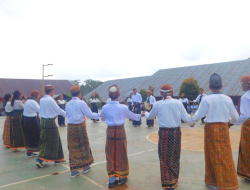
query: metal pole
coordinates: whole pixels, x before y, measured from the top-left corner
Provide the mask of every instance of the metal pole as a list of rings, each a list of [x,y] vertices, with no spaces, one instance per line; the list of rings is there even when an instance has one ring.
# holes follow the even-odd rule
[[[42,95],[44,95],[44,63],[42,66]]]

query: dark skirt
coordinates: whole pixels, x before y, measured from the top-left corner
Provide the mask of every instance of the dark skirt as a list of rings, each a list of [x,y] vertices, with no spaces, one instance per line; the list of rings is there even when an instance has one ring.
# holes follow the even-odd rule
[[[98,107],[96,103],[91,103],[91,111],[94,113],[98,113]],[[99,121],[99,119],[91,119],[94,121]]]
[[[125,178],[128,177],[129,173],[129,166],[127,152],[127,146],[126,133],[124,127],[125,126],[108,126],[107,131],[106,148],[105,148],[107,164],[107,170],[109,177],[121,177]]]
[[[160,163],[161,177],[162,187],[165,188],[175,188],[177,185],[179,176],[180,164],[181,141],[181,132],[180,127],[175,127],[177,128],[159,128],[159,138],[158,147]]]
[[[183,105],[186,111],[188,112],[187,106],[188,104],[187,103],[183,103]]]
[[[70,168],[71,171],[75,171],[89,167],[94,161],[91,150],[89,145],[89,141],[87,133],[86,126],[85,122],[78,124],[68,124],[68,130],[67,134],[68,140],[69,160]]]
[[[65,117],[64,117],[60,115],[58,115],[58,125],[65,125]],[[62,109],[65,110],[65,104],[63,104],[61,105],[58,106]]]
[[[139,103],[138,102],[137,106],[135,106],[133,112],[136,114],[141,114],[141,104]],[[141,119],[138,121],[133,120],[133,125],[136,126],[140,126],[141,124]],[[135,104],[135,102],[133,103]]]
[[[26,143],[27,148],[27,152],[29,152],[30,153],[39,151],[39,147],[40,133],[40,122],[38,117],[29,117],[23,116],[24,124],[24,131]]]
[[[25,138],[23,129],[22,120],[22,114],[23,110],[14,110],[12,115],[10,117],[10,149],[19,149],[26,148]]]
[[[39,159],[49,162],[59,161],[63,161],[64,160],[64,156],[62,146],[59,132],[55,122],[55,118],[52,119],[48,118],[41,118],[41,136],[39,144],[40,151],[39,154]]]
[[[246,178],[244,179],[250,180],[250,119],[248,120],[242,124],[241,129],[241,134],[240,145],[238,163],[237,174],[241,177]]]
[[[146,120],[147,124],[147,126],[154,126],[154,119],[149,119],[151,120]]]

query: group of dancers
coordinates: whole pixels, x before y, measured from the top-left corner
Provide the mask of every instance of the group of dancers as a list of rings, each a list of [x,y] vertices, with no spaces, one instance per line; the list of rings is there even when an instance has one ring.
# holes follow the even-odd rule
[[[116,84],[109,87],[108,92],[111,101],[102,107],[101,113],[95,113],[91,111],[86,102],[81,100],[82,97],[79,85],[74,85],[69,89],[73,98],[65,105],[65,111],[58,106],[53,98],[54,92],[54,85],[47,85],[45,88],[46,95],[39,100],[39,91],[35,90],[31,92],[31,98],[25,102],[24,106],[20,101],[21,95],[21,91],[15,91],[13,96],[7,94],[5,110],[7,114],[4,130],[4,145],[9,147],[14,151],[21,148],[27,148],[27,156],[35,156],[35,152],[40,151],[36,162],[37,168],[42,168],[44,162],[54,162],[57,164],[66,163],[63,152],[59,132],[55,120],[58,114],[67,118],[68,127],[67,130],[69,157],[69,163],[72,177],[78,176],[81,169],[84,174],[91,170],[91,165],[94,161],[88,138],[86,127],[86,117],[95,120],[99,120],[106,121],[107,125],[105,154],[106,152],[107,172],[109,177],[108,186],[110,188],[124,184],[128,181],[129,169],[129,165],[127,153],[127,142],[125,129],[124,127],[126,118],[133,120],[133,125],[138,126],[141,121],[141,116],[145,115],[146,119],[149,121],[148,125],[152,125],[151,121],[158,117],[159,132],[158,153],[160,162],[160,166],[162,187],[166,189],[174,189],[178,183],[180,166],[181,144],[181,131],[180,127],[182,121],[187,122],[192,128],[199,119],[204,118],[205,125],[204,129],[205,137],[205,183],[209,188],[222,190],[227,189],[233,190],[239,188],[237,174],[242,177],[248,182],[250,181],[250,75],[241,77],[242,89],[247,92],[241,97],[241,114],[239,115],[234,106],[232,99],[220,92],[223,86],[221,77],[217,74],[210,75],[209,87],[212,92],[211,95],[200,97],[200,104],[198,109],[193,118],[188,114],[182,102],[173,98],[173,87],[169,84],[165,84],[161,86],[160,91],[162,100],[156,102],[152,97],[153,91],[149,89],[147,102],[151,105],[151,109],[143,114],[136,114],[140,107],[141,97],[135,88],[133,91],[132,100],[132,106],[138,110],[130,111],[127,106],[119,103],[120,90]],[[229,133],[229,129],[233,124],[241,125],[241,135],[238,166],[236,171],[232,155]]]

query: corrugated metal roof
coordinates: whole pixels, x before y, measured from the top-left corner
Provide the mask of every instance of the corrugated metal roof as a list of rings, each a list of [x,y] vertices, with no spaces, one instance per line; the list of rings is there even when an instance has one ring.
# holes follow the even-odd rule
[[[174,68],[160,70],[151,76],[125,79],[121,79],[109,81],[105,82],[90,93],[85,96],[85,98],[89,98],[92,92],[97,91],[104,100],[108,98],[108,93],[107,91],[108,87],[114,84],[118,85],[121,91],[121,96],[120,100],[125,99],[132,91],[135,86],[138,90],[143,89],[148,89],[150,85],[155,87],[155,96],[160,96],[160,89],[161,85],[167,83],[172,85],[174,90],[174,96],[178,96],[179,91],[181,84],[183,80],[192,76],[197,80],[200,87],[205,89],[206,94],[210,94],[211,92],[208,85],[209,78],[211,74],[216,73],[222,77],[223,81],[223,86],[222,92],[227,95],[232,96],[241,96],[245,93],[241,90],[240,77],[244,75],[250,74],[250,59],[245,60],[220,63],[209,64],[203,65]]]
[[[0,78],[0,98],[3,98],[6,93],[12,93],[16,90],[22,90],[22,94],[25,95],[29,96],[32,90],[40,90],[38,91],[42,92],[42,80],[36,79],[12,79]],[[68,80],[45,80],[44,85],[53,84],[55,87],[55,94],[70,93],[69,88],[70,90],[71,84]]]
[[[108,98],[108,89],[111,85],[115,84],[119,86],[121,95],[119,99],[122,100],[126,99],[130,94],[131,92],[131,88],[136,88],[140,89],[141,84],[151,76],[145,76],[143,77],[128,78],[124,79],[110,80],[105,82],[92,91],[83,97],[88,100],[91,96],[92,93],[96,91],[100,95],[103,100],[107,100]]]

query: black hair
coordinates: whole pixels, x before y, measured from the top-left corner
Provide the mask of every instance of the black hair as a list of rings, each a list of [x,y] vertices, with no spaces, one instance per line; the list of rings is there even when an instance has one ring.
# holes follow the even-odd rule
[[[70,94],[74,97],[77,97],[79,95],[80,91],[76,92]]]
[[[11,94],[5,94],[4,99],[4,108],[11,97]]]
[[[45,93],[48,94],[54,89],[49,89],[51,90],[45,90]]]
[[[222,86],[222,80],[221,76],[215,73],[211,75],[210,78],[210,79],[209,83],[211,88],[214,89],[220,89]]]
[[[21,91],[17,90],[13,93],[13,98],[11,102],[11,106],[15,106],[14,105],[15,100],[18,100],[18,98],[21,93]]]
[[[109,94],[109,96],[111,99],[112,100],[118,99],[117,98],[121,95],[119,93],[114,96],[111,94]]]

